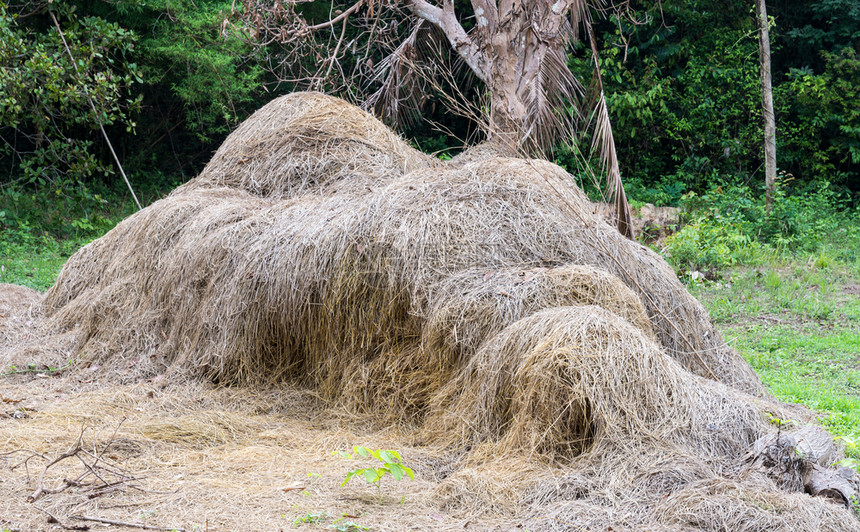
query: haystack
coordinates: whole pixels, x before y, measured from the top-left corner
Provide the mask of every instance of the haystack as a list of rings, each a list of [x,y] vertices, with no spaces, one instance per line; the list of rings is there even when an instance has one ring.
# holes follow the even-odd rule
[[[359,179],[366,179],[370,185],[378,180],[389,180],[416,169],[432,166],[439,162],[411,147],[377,119],[346,102],[317,93],[304,93],[299,97],[279,98],[259,110],[237,128],[217,151],[200,176],[180,188],[179,193],[201,188],[223,186],[247,191],[255,195],[278,199],[294,197],[314,190],[321,191],[337,185],[341,178],[349,177],[349,188],[357,189]]]
[[[783,407],[762,396],[762,385],[748,365],[723,341],[702,307],[686,290],[663,259],[609,227],[564,170],[548,162],[501,157],[486,149],[445,165],[416,152],[370,116],[339,100],[317,94],[297,93],[277,99],[253,115],[229,137],[200,176],[124,222],[71,258],[44,300],[45,328],[71,339],[69,353],[121,381],[133,381],[163,373],[241,385],[285,381],[312,388],[332,402],[366,414],[379,423],[399,422],[415,431],[423,441],[464,453],[459,469],[443,482],[438,494],[448,505],[502,505],[514,512],[535,513],[535,528],[554,528],[559,522],[590,523],[595,527],[688,529],[781,530],[785,527],[737,517],[752,508],[800,530],[860,530],[849,511],[798,493],[788,497],[766,474],[744,467],[744,453],[772,430],[762,412],[781,413]],[[500,460],[515,464],[552,464],[557,482],[537,486],[533,475],[506,477]],[[731,509],[718,518],[705,518],[711,500]],[[538,515],[557,515],[556,520],[540,521]]]

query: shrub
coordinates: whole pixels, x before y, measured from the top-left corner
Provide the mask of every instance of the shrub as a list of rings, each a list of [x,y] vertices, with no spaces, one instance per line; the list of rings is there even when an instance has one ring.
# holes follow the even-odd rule
[[[740,263],[752,262],[759,254],[761,246],[742,231],[740,227],[722,218],[708,218],[702,217],[667,238],[665,242],[665,252],[670,263],[678,270],[695,270],[720,268]]]

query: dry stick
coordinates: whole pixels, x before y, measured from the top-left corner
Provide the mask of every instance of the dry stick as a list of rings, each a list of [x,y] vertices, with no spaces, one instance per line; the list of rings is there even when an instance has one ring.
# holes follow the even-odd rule
[[[95,117],[99,125],[102,134],[105,140],[125,182],[138,208],[143,209],[128,179],[105,130],[101,119],[90,95],[86,85],[82,85]],[[79,73],[77,65],[66,41],[62,30],[53,12],[49,11],[52,19],[60,35],[76,73]]]
[[[68,518],[76,520],[96,522],[112,525],[150,530],[157,530],[181,532],[188,532],[184,529],[175,527],[162,527],[147,525],[143,523],[139,523],[118,521],[95,517],[73,515]]]
[[[116,483],[106,486],[101,486],[97,488],[92,489],[93,492],[87,495],[87,499],[94,499],[109,493],[112,493],[121,489],[126,480],[123,480]]]
[[[89,530],[90,527],[86,525],[68,525],[62,522],[61,520],[51,513],[44,509],[34,505],[33,507],[49,516],[48,523],[56,523],[62,528],[68,530]]]
[[[8,456],[15,453],[20,452],[29,452],[33,456],[27,457],[30,458],[36,456],[44,459],[49,461],[49,457],[46,456],[33,450],[24,448],[16,449],[11,451],[0,453],[0,457]],[[13,469],[20,466],[21,464],[16,465],[11,468]]]
[[[125,422],[127,418],[123,418],[116,427],[111,437],[100,454],[98,454],[98,449],[94,445],[94,453],[88,453],[85,449],[81,451],[95,459],[95,460],[92,464],[88,464],[85,460],[78,455],[77,457],[92,474],[100,480],[101,480],[106,487],[110,484],[102,478],[95,470],[99,461],[101,460],[101,454],[104,454],[108,450],[114,439],[121,425]],[[109,471],[106,467],[101,469]]]
[[[336,46],[333,53],[327,70],[324,76],[320,80],[320,85],[327,79],[331,72],[336,61],[337,57],[340,47],[344,40],[348,22],[348,17],[343,18],[343,24],[341,33]]]
[[[64,478],[63,486],[59,488],[49,489],[44,487],[44,478],[48,469],[55,464],[65,459],[76,455],[81,449],[81,443],[83,430],[74,447],[56,458],[46,465],[41,474],[38,483],[38,487],[31,495],[27,497],[27,502],[33,503],[44,494],[49,493],[58,493],[63,491],[74,484],[77,481],[70,481]]]

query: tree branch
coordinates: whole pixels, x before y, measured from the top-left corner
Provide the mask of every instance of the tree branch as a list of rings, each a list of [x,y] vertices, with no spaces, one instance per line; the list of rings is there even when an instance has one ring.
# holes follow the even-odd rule
[[[154,530],[180,532],[186,532],[185,529],[174,527],[163,527],[148,525],[143,523],[119,521],[102,518],[79,515],[71,515],[69,519],[95,522],[117,526],[150,530]]]
[[[364,4],[365,0],[359,0],[358,2],[334,18],[330,20],[313,26],[309,26],[305,29],[308,31],[315,31],[329,27],[333,26],[342,20],[350,16],[354,12],[358,10]]]
[[[456,18],[452,0],[445,0],[444,9],[431,4],[425,0],[409,0],[407,4],[412,13],[422,19],[440,28],[447,38],[452,46],[476,75],[485,83],[490,83],[490,59],[483,53],[475,42],[466,32]]]
[[[485,27],[491,34],[495,31],[498,21],[498,10],[494,1],[490,0],[472,0],[472,6],[475,14],[477,26],[480,28]]]

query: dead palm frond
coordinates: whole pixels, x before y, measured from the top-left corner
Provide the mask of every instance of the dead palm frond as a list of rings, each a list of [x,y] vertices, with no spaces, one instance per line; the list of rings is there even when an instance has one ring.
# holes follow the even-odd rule
[[[421,74],[422,54],[425,48],[431,45],[428,41],[435,40],[435,28],[422,20],[418,20],[406,38],[387,56],[375,67],[370,83],[380,83],[379,87],[364,101],[365,109],[372,109],[387,123],[410,127],[419,119],[421,109],[428,96],[426,77]]]
[[[556,49],[550,49],[539,59],[539,67],[529,86],[525,100],[527,115],[525,133],[521,142],[529,153],[552,151],[560,139],[574,139],[581,119],[580,109],[585,93],[583,85],[570,70],[567,65],[567,46]]]
[[[619,232],[632,239],[632,227],[631,212],[622,183],[613,133],[603,86],[599,63],[599,58],[592,26],[590,22],[586,22],[591,48],[594,67],[594,82],[595,102],[589,123],[593,123],[592,153],[599,155],[602,168],[606,175],[606,185],[604,196],[614,204],[616,221]]]
[[[364,109],[371,109],[389,125],[413,127],[423,118],[423,109],[431,101],[440,101],[451,114],[466,117],[496,139],[508,138],[511,143],[505,150],[515,154],[552,159],[552,152],[561,140],[571,145],[581,138],[583,129],[592,129],[594,141],[591,151],[600,155],[602,173],[606,175],[605,200],[615,203],[619,232],[632,238],[629,206],[623,190],[611,126],[601,81],[594,36],[591,30],[591,7],[586,0],[573,0],[567,5],[557,4],[536,6],[528,21],[504,22],[522,41],[517,57],[512,47],[497,44],[501,11],[496,11],[494,22],[482,27],[479,23],[468,32],[461,27],[457,36],[437,20],[416,16],[413,8],[394,8],[385,15],[389,23],[382,24],[382,12],[368,13],[365,25],[372,40],[377,26],[386,26],[387,37],[378,43],[386,57],[375,64],[370,60],[363,66],[368,97],[364,99]],[[476,105],[467,88],[479,78],[487,84],[486,91],[493,102],[503,97],[495,81],[493,65],[516,64],[509,89],[525,109],[524,115],[518,115],[518,131],[494,131],[488,105]],[[569,50],[580,38],[581,24],[589,34],[595,67],[592,85],[597,91],[588,91],[567,64]],[[475,53],[484,59],[476,67]],[[559,10],[566,10],[568,16],[559,17]],[[428,10],[439,9],[427,4]]]

